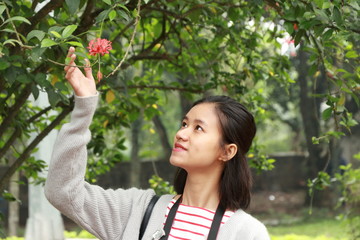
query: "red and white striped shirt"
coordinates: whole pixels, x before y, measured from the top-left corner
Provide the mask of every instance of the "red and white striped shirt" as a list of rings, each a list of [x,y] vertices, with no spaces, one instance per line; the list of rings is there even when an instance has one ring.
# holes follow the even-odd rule
[[[202,240],[207,239],[215,213],[215,211],[203,208],[198,207],[194,207],[182,204],[180,204],[175,216],[169,236],[168,240]],[[220,227],[229,219],[234,212],[232,211],[225,211]],[[174,204],[176,200],[172,199],[168,205],[165,218],[167,218],[171,208]]]

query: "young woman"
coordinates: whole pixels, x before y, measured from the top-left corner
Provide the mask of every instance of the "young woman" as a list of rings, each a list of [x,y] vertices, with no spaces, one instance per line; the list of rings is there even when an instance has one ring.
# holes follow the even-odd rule
[[[142,239],[181,239],[256,240],[270,240],[269,236],[264,225],[244,211],[250,202],[251,174],[245,157],[256,131],[253,116],[240,104],[228,97],[217,96],[203,99],[195,103],[183,119],[181,127],[175,135],[173,149],[170,159],[171,164],[179,168],[175,181],[176,196],[168,195],[161,196],[154,207],[145,232]],[[45,188],[45,194],[49,201],[64,214],[100,239],[113,240],[135,240],[139,238],[140,225],[149,202],[155,194],[153,190],[129,189],[105,190],[98,186],[92,185],[84,181],[87,159],[86,144],[90,141],[91,135],[89,129],[98,101],[98,95],[90,66],[84,69],[85,75],[76,67],[74,49],[70,47],[68,55],[71,59],[69,66],[65,66],[66,77],[75,92],[75,106],[71,116],[71,121],[62,127],[55,144]]]

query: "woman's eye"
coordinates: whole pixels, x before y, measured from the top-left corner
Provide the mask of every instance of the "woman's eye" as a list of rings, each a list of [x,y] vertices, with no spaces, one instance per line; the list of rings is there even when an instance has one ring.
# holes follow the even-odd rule
[[[197,125],[195,128],[195,130],[202,131],[203,131],[203,128],[201,126]]]
[[[182,122],[181,127],[183,128],[187,127],[187,123],[186,122]]]

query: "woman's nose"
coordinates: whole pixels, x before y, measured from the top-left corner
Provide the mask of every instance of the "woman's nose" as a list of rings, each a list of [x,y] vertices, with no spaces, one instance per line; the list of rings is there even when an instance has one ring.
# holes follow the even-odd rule
[[[180,139],[184,141],[187,141],[188,139],[188,133],[187,129],[189,128],[182,128],[178,130],[175,136],[177,140],[181,140]]]

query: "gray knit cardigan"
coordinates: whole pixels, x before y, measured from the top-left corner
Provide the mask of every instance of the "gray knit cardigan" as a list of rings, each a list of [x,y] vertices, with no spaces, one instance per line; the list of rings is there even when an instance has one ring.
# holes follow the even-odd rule
[[[89,129],[98,101],[98,95],[89,97],[75,97],[75,106],[72,112],[70,122],[63,125],[55,143],[45,187],[45,194],[50,203],[54,205],[58,210],[82,227],[100,239],[107,240],[137,240],[139,235],[139,229],[146,207],[154,194],[154,190],[143,190],[134,188],[128,189],[104,189],[98,186],[87,183],[84,179],[87,161],[87,144],[90,140],[91,136]],[[270,240],[269,236],[265,227],[262,223],[240,209],[236,211],[220,229],[217,240]],[[163,224],[168,203],[174,197],[171,195],[163,195],[157,202],[142,240],[154,239],[154,233],[162,233]]]

